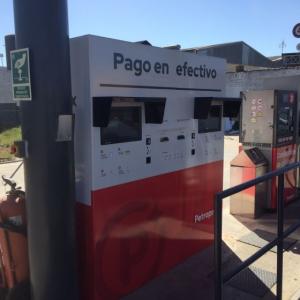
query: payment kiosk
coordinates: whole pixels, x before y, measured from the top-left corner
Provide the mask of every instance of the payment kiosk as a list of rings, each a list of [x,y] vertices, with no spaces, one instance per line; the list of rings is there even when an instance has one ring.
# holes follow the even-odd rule
[[[82,299],[107,300],[121,298],[160,274],[167,271],[187,258],[211,245],[213,241],[213,201],[215,193],[222,190],[223,164],[223,134],[222,115],[237,114],[235,99],[224,99],[225,75],[225,60],[144,45],[88,35],[71,39],[71,62],[73,94],[76,98],[75,115],[75,144],[76,194],[78,219],[79,261]]]

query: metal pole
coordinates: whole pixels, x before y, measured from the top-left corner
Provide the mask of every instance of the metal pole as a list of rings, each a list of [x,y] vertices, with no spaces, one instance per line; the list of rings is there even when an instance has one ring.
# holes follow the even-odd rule
[[[282,298],[282,288],[283,266],[283,238],[284,216],[284,174],[282,174],[278,176],[278,183],[277,204],[277,233],[278,237],[277,254],[277,289],[276,293],[277,299],[281,300]]]
[[[216,195],[215,200],[214,206],[215,210],[214,223],[214,259],[215,281],[215,300],[221,300],[222,298],[222,288],[223,284],[222,279],[223,281],[222,274],[222,202],[223,198],[219,197],[219,195]]]
[[[68,22],[67,11],[67,0],[14,0],[14,8],[16,43],[17,49],[26,48],[30,49],[32,93],[33,97],[32,101],[21,101],[21,118],[23,139],[28,142],[28,156],[24,161],[28,225],[28,237],[32,300],[56,300],[77,299],[76,283],[74,219],[74,191],[73,142],[56,142],[58,118],[60,114],[72,114],[70,75]]]

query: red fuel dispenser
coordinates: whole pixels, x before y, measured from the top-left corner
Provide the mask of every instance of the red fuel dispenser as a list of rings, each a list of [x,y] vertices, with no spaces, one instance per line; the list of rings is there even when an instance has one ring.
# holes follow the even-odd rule
[[[297,94],[295,91],[275,90],[265,90],[263,91],[248,91],[243,94],[242,111],[241,132],[240,139],[244,149],[256,147],[261,151],[268,160],[269,166],[269,171],[276,169],[296,161],[296,133],[297,127],[296,123],[297,105]],[[284,191],[286,203],[290,201],[295,197],[296,189],[296,175],[295,171],[286,172],[285,179],[285,189]],[[274,179],[267,189],[268,199],[265,208],[276,208],[277,181]]]

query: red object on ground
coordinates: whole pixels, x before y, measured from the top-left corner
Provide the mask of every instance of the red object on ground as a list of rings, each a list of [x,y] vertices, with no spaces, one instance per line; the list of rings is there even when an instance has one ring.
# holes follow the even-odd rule
[[[17,285],[17,284],[29,279],[29,266],[28,257],[27,238],[24,234],[10,231],[6,229],[0,228],[0,254],[1,274],[3,287],[10,289]],[[25,228],[26,222],[25,199],[22,197],[17,197],[12,194],[0,199],[0,223],[5,224],[11,224]]]
[[[10,152],[10,154],[16,154],[17,150],[16,146],[15,145],[11,145]]]

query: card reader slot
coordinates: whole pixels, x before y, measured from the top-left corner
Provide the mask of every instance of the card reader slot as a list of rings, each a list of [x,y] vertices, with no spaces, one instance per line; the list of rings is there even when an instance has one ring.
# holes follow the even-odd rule
[[[177,140],[184,140],[185,139],[185,135],[178,135],[177,138]]]
[[[169,141],[169,137],[161,137],[160,140],[160,142],[168,142]]]

